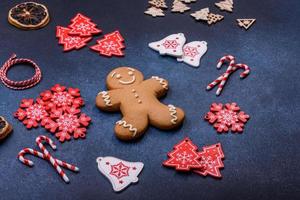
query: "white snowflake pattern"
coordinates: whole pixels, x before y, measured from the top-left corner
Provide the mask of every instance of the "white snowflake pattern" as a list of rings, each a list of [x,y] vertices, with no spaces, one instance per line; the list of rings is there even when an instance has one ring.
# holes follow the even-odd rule
[[[80,37],[68,37],[66,38],[65,39],[66,43],[67,42],[71,45],[75,45],[79,43],[80,43]]]
[[[199,51],[198,53],[197,48],[188,46],[186,47],[185,47],[183,51],[184,51],[184,55],[187,56],[194,58],[195,56],[199,54]]]
[[[176,160],[182,163],[183,164],[188,163],[186,162],[190,162],[192,161],[192,157],[194,157],[190,154],[189,154],[185,151],[182,153],[178,153],[176,156]]]
[[[89,24],[81,23],[79,24],[77,24],[76,27],[78,30],[81,30],[85,32],[92,30],[90,25]]]
[[[118,47],[118,46],[115,42],[111,41],[107,41],[109,42],[103,42],[105,43],[101,46],[104,48],[110,51],[116,51]]]
[[[77,116],[72,114],[63,114],[65,115],[61,115],[57,120],[57,124],[60,130],[67,133],[68,132],[72,132],[77,129],[80,125],[79,120]]]
[[[163,46],[167,49],[176,49],[179,44],[176,40],[166,40],[163,44]]]
[[[237,121],[238,123],[238,117],[237,113],[232,111],[233,110],[221,110],[218,115],[217,118],[218,116],[218,121],[222,122],[228,126],[232,126],[231,125],[236,123]]]
[[[206,156],[202,156],[200,162],[200,163],[208,168],[211,168],[216,165],[216,161],[210,156],[204,157]]]

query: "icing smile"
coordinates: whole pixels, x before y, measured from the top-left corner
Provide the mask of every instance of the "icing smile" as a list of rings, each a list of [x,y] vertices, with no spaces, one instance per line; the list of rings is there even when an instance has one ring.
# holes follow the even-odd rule
[[[134,75],[130,81],[125,81],[119,80],[119,83],[126,85],[131,84],[134,82],[135,82],[136,77]]]
[[[114,76],[116,79],[120,79],[118,81],[120,84],[127,85],[134,83],[136,79],[136,76],[134,74],[135,70],[132,68],[127,68],[128,70],[127,74],[131,77],[132,77],[132,79],[128,81],[120,80],[123,78],[123,74],[122,76],[121,74],[116,72],[116,71],[112,73],[111,77],[113,78]]]

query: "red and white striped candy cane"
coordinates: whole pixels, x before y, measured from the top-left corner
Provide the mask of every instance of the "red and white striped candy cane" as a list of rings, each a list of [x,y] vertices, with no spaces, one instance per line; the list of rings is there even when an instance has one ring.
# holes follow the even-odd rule
[[[39,157],[43,159],[48,160],[48,158],[42,153],[33,149],[29,148],[24,148],[24,149],[20,151],[18,155],[18,159],[23,163],[28,166],[33,166],[34,164],[33,162],[28,159],[24,158],[25,154],[31,154],[35,156]],[[79,168],[74,165],[70,164],[55,158],[55,161],[61,166],[70,170],[75,171],[73,172],[78,172],[79,170]]]
[[[206,89],[209,90],[219,84],[218,88],[216,92],[216,95],[220,95],[230,75],[238,69],[244,69],[244,73],[243,71],[240,75],[241,78],[244,78],[249,75],[250,71],[250,67],[244,64],[235,64],[235,59],[233,56],[229,55],[226,56],[222,57],[219,61],[217,65],[217,68],[220,68],[224,63],[224,62],[228,61],[230,62],[228,67],[225,73],[209,84],[208,85]]]
[[[70,170],[77,172],[79,171],[79,168],[73,165],[57,159],[53,157],[52,156],[47,150],[42,143],[42,141],[46,141],[55,151],[56,147],[56,146],[51,139],[45,136],[40,136],[36,138],[36,142],[39,147],[42,151],[43,153],[40,152],[32,149],[30,148],[25,148],[19,152],[18,157],[19,160],[23,163],[28,166],[33,166],[33,162],[25,158],[24,157],[25,154],[31,154],[38,157],[42,158],[50,162],[56,170],[66,183],[70,182],[68,178],[62,169],[59,167],[61,166]]]
[[[55,160],[47,150],[44,146],[42,142],[42,141],[46,141],[53,149],[56,149],[56,146],[54,144],[52,140],[45,136],[40,136],[36,138],[36,142],[39,147],[42,151],[44,155],[48,158],[50,162],[56,170],[58,173],[63,179],[67,184],[69,182],[69,178],[67,176]]]
[[[31,154],[38,157],[45,159],[44,154],[40,152],[30,148],[25,148],[21,150],[18,154],[18,159],[23,163],[28,166],[32,166],[31,167],[35,164],[30,160],[27,159],[23,156],[26,154]]]
[[[245,70],[240,74],[240,78],[244,78],[248,76],[250,73],[250,67],[248,65],[244,64],[236,64],[236,66],[235,64],[236,68],[241,68]]]
[[[228,56],[223,56],[219,61],[217,65],[217,68],[220,69],[221,67],[226,61],[229,62],[229,66],[232,66],[232,70],[230,71],[229,72],[227,68],[228,73],[232,73],[236,68],[234,67],[235,59],[232,55],[226,55]],[[209,90],[213,88],[213,87],[217,85],[223,80],[224,80],[224,74],[223,74],[215,80],[209,84],[208,85],[206,89]]]
[[[225,55],[227,56],[223,56],[219,61],[217,65],[218,70],[220,67],[221,69],[221,67],[226,61],[230,63],[229,64],[233,66],[235,63],[235,57],[231,55]]]

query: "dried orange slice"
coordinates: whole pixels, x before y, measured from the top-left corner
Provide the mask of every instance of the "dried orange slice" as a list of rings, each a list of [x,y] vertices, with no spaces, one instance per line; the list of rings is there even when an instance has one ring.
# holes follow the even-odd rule
[[[25,2],[17,5],[10,9],[9,13],[8,14],[8,22],[18,28],[28,30],[37,29],[41,28],[45,26],[49,23],[50,19],[49,14],[47,7],[41,4],[34,2]]]
[[[12,126],[4,119],[5,118],[0,116],[0,140],[4,139],[6,137],[10,134],[12,130]]]

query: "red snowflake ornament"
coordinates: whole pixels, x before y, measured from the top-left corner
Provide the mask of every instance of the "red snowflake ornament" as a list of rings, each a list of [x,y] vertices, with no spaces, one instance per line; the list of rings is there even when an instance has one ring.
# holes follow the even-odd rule
[[[53,133],[55,133],[55,136],[60,140],[58,141],[63,142],[66,140],[70,140],[72,134],[75,139],[80,138],[85,138],[86,132],[86,127],[90,124],[91,118],[84,114],[79,115],[75,113],[70,112],[70,109],[65,112],[61,112],[61,114],[57,116],[56,115],[52,115],[52,117],[44,119],[41,124],[48,130]]]
[[[200,175],[206,176],[209,175],[219,178],[222,177],[221,172],[220,174],[220,169],[224,167],[222,160],[224,158],[224,154],[220,143],[215,144],[210,146],[203,147],[203,151],[198,153],[198,154],[200,157],[200,162],[203,167],[204,168],[200,169],[194,170],[194,172]]]
[[[92,38],[93,37],[82,37],[78,36],[70,35],[71,29],[65,27],[57,26],[56,35],[58,39],[59,37],[59,44],[62,44],[64,47],[64,51],[69,51],[71,50],[83,48]]]
[[[40,121],[47,117],[49,115],[48,114],[45,107],[40,99],[35,102],[34,101],[33,99],[24,99],[21,101],[20,108],[14,113],[14,117],[18,118],[21,121],[23,121],[23,123],[26,127],[26,128],[30,129],[33,127],[38,127]]]
[[[169,167],[175,167],[176,170],[183,171],[188,171],[192,169],[198,169],[202,168],[202,167],[199,160],[200,157],[197,152],[197,146],[192,143],[192,141],[188,138],[183,139],[181,142],[174,146],[174,150],[169,153],[168,154],[169,159],[163,162],[163,165]]]
[[[95,23],[91,22],[91,19],[79,13],[70,21],[72,22],[69,26],[70,29],[71,27],[71,31],[68,33],[71,35],[77,35],[81,37],[91,36],[95,34],[98,34],[102,32],[103,31],[95,27],[97,26]]]
[[[114,55],[117,56],[124,56],[124,54],[122,50],[123,49],[126,47],[123,45],[124,39],[121,35],[119,31],[116,31],[109,34],[106,34],[103,39],[97,40],[97,43],[99,43],[95,45],[90,47],[92,50],[97,51],[102,55],[110,57]]]
[[[239,132],[239,133],[243,132],[244,125],[248,120],[251,117],[244,112],[240,110],[236,103],[228,103],[223,106],[223,104],[221,104],[213,103],[210,108],[210,112],[209,112],[205,115],[205,119],[211,124],[213,124],[214,128],[216,129],[218,133],[227,132],[230,130],[233,132]]]
[[[52,133],[58,138],[60,142],[64,142],[66,140],[70,140],[72,136],[76,139],[81,138],[85,138],[87,129],[91,121],[91,118],[85,114],[81,112],[80,108],[85,104],[80,94],[80,90],[76,88],[67,88],[64,86],[57,84],[52,87],[52,88],[41,93],[39,98],[36,99],[35,103],[33,99],[23,99],[20,105],[20,107],[14,115],[17,118],[25,124],[27,128],[37,127],[39,124]]]
[[[84,101],[81,97],[80,92],[78,88],[70,88],[66,89],[66,87],[58,84],[55,84],[51,89],[51,91],[47,90],[41,93],[40,95],[41,99],[45,102],[46,107],[48,110],[52,110],[63,109],[63,110],[73,108],[78,108],[84,105]]]

